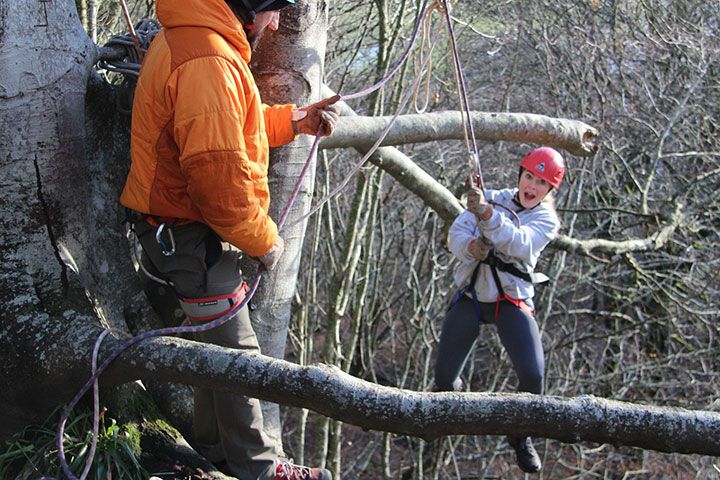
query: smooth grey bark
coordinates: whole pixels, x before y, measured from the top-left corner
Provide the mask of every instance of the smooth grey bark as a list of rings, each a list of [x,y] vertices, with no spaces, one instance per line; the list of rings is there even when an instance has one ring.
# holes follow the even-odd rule
[[[320,100],[327,32],[327,2],[314,0],[301,2],[283,11],[281,27],[277,32],[265,32],[264,39],[253,53],[251,67],[265,104],[297,103],[300,107]],[[314,190],[315,168],[316,162],[314,158],[311,166],[302,182],[298,196],[288,216],[288,226],[279,233],[285,242],[285,251],[278,265],[272,272],[264,274],[262,283],[252,301],[257,308],[250,314],[262,353],[277,358],[284,358],[293,297],[295,292],[307,220],[292,226],[292,220],[309,211]],[[313,137],[301,135],[289,145],[272,150],[269,179],[271,197],[270,216],[277,221],[285,207],[310,151]],[[265,430],[281,446],[281,434],[280,413],[277,405],[263,402]],[[256,269],[257,263],[253,261],[244,263],[244,269],[248,275]]]
[[[135,347],[132,356],[124,357],[115,367],[115,374],[129,378],[161,375],[174,380],[182,379],[209,388],[233,391],[284,404],[308,408],[333,418],[365,428],[420,437],[428,440],[444,435],[467,434],[492,435],[528,435],[555,439],[572,443],[582,441],[639,447],[650,450],[720,456],[720,413],[633,404],[588,396],[573,398],[505,393],[424,393],[377,385],[345,374],[339,368],[320,364],[303,366],[257,354],[245,354],[179,339],[155,339]]]
[[[0,394],[0,439],[45,415],[76,389],[89,370],[89,356],[93,339],[103,327],[124,328],[123,309],[130,306],[130,284],[122,281],[132,272],[130,264],[116,261],[113,248],[123,240],[120,229],[107,227],[116,224],[116,211],[112,185],[117,169],[108,164],[114,153],[112,143],[99,158],[87,154],[85,116],[86,85],[96,50],[80,27],[72,1],[46,3],[14,2],[11,9],[5,1],[0,7],[0,173],[2,192],[0,214],[0,245],[3,251],[0,266],[0,377],[4,386]],[[110,130],[102,137],[109,140],[114,134]]]
[[[580,121],[567,119],[554,118],[542,115],[525,113],[500,113],[472,112],[471,116],[476,138],[485,141],[511,141],[550,145],[565,150],[574,155],[583,156],[593,155],[598,150],[598,133],[596,129]],[[441,140],[465,139],[461,112],[444,111],[431,113],[399,115],[382,142],[381,146],[419,143]],[[323,140],[321,144],[321,148],[371,147],[393,118],[390,116],[378,117],[357,116],[350,119],[341,119],[333,135]]]

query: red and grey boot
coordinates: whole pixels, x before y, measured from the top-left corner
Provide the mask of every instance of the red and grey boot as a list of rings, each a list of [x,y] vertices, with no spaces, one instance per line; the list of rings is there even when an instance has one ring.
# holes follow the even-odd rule
[[[292,460],[278,460],[276,467],[275,480],[332,480],[332,476],[328,470],[323,468],[312,468],[294,464]]]

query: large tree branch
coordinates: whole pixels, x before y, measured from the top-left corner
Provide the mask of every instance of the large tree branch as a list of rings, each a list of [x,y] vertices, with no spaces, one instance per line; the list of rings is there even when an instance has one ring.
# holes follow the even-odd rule
[[[548,145],[564,149],[574,155],[583,156],[593,155],[597,150],[598,131],[592,127],[576,120],[552,118],[542,115],[523,113],[495,113],[475,112],[471,114],[476,138],[487,141],[504,141],[525,142]],[[433,113],[402,115],[397,118],[383,142],[382,146],[417,143],[464,138],[462,118],[460,112],[445,111]],[[320,145],[324,148],[346,148],[351,147],[370,148],[393,117],[373,117],[355,116],[351,119],[341,118],[333,135],[324,139]]]
[[[161,338],[144,342],[133,349],[132,355],[123,355],[113,368],[115,379],[161,378],[216,390],[231,391],[286,405],[308,408],[329,417],[365,428],[431,439],[439,436],[459,434],[498,435],[522,434],[555,439],[565,442],[585,441],[632,446],[664,452],[693,453],[720,456],[720,413],[640,405],[587,396],[567,398],[524,394],[462,393],[436,393],[418,392],[377,385],[348,375],[337,368],[324,365],[302,366],[257,354],[249,354],[181,339]]]

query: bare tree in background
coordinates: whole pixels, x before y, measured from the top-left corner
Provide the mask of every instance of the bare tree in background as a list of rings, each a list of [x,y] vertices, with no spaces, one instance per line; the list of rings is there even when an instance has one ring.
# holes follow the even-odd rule
[[[474,110],[536,113],[584,120],[602,131],[602,149],[590,159],[570,156],[568,182],[557,197],[565,228],[539,267],[554,279],[536,298],[546,348],[547,394],[569,396],[586,393],[641,403],[716,409],[718,282],[717,274],[719,149],[718,142],[718,58],[720,51],[717,8],[701,2],[509,2],[494,7],[458,4],[454,14]],[[314,266],[301,269],[311,290],[298,292],[304,319],[326,316],[322,291],[333,291],[329,283],[344,241],[357,242],[359,268],[355,286],[349,281],[339,343],[356,349],[352,360],[343,359],[353,374],[381,383],[421,390],[431,389],[433,352],[451,289],[451,261],[444,245],[444,222],[386,176],[377,178],[377,205],[364,211],[375,227],[366,231],[344,221],[354,211],[361,186],[325,207],[322,219],[315,219],[315,243],[306,246],[306,260]],[[359,478],[371,471],[374,476],[419,478],[420,471],[433,478],[511,477],[517,473],[509,447],[494,437],[450,437],[426,459],[429,444],[415,439],[368,433],[349,427],[343,430],[343,478]],[[335,28],[330,31],[329,82],[339,90],[351,91],[367,82],[383,49],[385,23],[402,22],[406,40],[414,11],[392,4],[390,21],[374,12],[389,8],[384,2],[344,2],[336,7]],[[547,478],[581,477],[588,471],[611,477],[630,470],[675,479],[714,471],[711,459],[657,454],[583,444],[565,446],[551,441],[544,445]],[[470,391],[510,391],[516,380],[493,332],[485,327],[465,373]],[[419,165],[453,191],[469,172],[462,142],[439,142],[403,148]],[[485,183],[498,189],[516,182],[516,164],[530,144],[481,143]],[[435,72],[429,97],[431,110],[457,108],[457,96],[443,39],[436,50]],[[324,173],[330,188],[341,180],[345,153],[329,151]],[[385,113],[393,114],[400,88],[382,97]],[[348,36],[342,26],[359,24],[359,19],[375,19]],[[353,104],[357,112],[377,113],[376,103]],[[361,244],[355,237],[363,231],[373,239]],[[409,71],[403,88],[411,88]]]

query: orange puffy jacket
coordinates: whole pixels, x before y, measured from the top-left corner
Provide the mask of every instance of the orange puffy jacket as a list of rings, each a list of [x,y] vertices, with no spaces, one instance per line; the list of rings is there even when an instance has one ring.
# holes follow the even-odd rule
[[[293,105],[266,106],[262,104],[258,90],[248,66],[251,50],[242,26],[224,0],[157,0],[157,15],[165,29],[157,35],[144,59],[134,98],[131,133],[132,164],[120,201],[126,207],[150,215],[202,222],[211,227],[221,238],[252,256],[259,256],[268,252],[277,239],[277,226],[269,216],[268,164],[269,146],[280,146],[294,139],[291,118]]]

